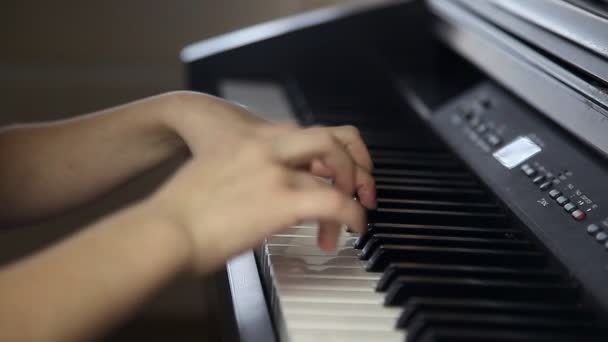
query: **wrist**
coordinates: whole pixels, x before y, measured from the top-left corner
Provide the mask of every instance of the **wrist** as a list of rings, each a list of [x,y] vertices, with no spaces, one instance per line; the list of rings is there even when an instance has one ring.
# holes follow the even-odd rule
[[[266,137],[268,128],[276,125],[257,116],[238,105],[210,95],[187,91],[178,91],[163,95],[166,105],[162,115],[162,123],[183,140],[194,155],[211,155],[223,151],[225,147],[237,146],[244,141]]]
[[[174,273],[188,272],[192,272],[195,251],[192,239],[186,230],[182,228],[178,221],[173,219],[154,197],[145,199],[128,210],[131,217],[141,224],[136,224],[141,230],[138,234],[146,237],[149,246],[156,246],[159,248],[153,248],[149,251],[169,266],[169,268],[174,269]]]
[[[167,151],[170,155],[188,148],[185,140],[178,129],[179,125],[179,119],[182,115],[183,105],[181,102],[179,92],[170,92],[148,99],[145,103],[142,108],[137,110],[138,118],[142,122],[141,127],[145,127],[142,131],[143,138],[142,141],[146,141],[150,144],[159,146]]]

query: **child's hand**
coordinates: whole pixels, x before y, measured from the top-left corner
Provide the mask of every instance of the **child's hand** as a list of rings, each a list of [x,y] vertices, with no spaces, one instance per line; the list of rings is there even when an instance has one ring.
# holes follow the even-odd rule
[[[365,223],[365,212],[362,206],[352,199],[352,194],[359,188],[365,202],[371,203],[375,202],[373,182],[368,170],[358,165],[346,145],[334,136],[330,128],[299,129],[291,128],[263,139],[255,139],[232,149],[233,153],[199,159],[195,157],[148,201],[151,212],[163,220],[168,220],[178,229],[182,229],[192,243],[193,265],[199,271],[208,271],[220,266],[226,259],[258,244],[266,237],[301,221],[317,220],[322,223],[319,239],[322,248],[329,249],[335,246],[340,224],[347,224],[356,231],[363,231]],[[312,170],[335,179],[335,188],[307,171]],[[352,140],[351,145],[365,149],[361,142]],[[356,155],[364,163],[367,155]]]

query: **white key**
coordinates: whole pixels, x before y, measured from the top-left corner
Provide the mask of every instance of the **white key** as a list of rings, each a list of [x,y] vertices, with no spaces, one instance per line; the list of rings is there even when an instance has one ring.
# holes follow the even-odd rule
[[[278,234],[273,236],[267,240],[267,244],[273,245],[274,244],[286,244],[302,246],[318,246],[318,240],[316,236],[292,235]],[[352,247],[354,242],[357,240],[357,237],[352,237],[344,236],[338,238],[337,245],[339,247]]]
[[[396,322],[402,311],[402,307],[389,307],[375,304],[347,303],[292,302],[284,301],[282,304],[282,310],[285,315],[312,315],[337,316],[360,317],[380,317],[389,318]]]
[[[406,337],[406,333],[403,331],[395,330],[386,332],[370,331],[365,332],[359,331],[333,331],[329,333],[325,330],[294,329],[289,331],[290,337],[290,342],[317,342],[321,341],[326,342],[374,342],[378,341],[387,342],[403,342]]]
[[[335,251],[327,251],[321,250],[319,247],[313,246],[281,245],[266,244],[266,253],[272,255],[280,254],[283,255],[306,255],[329,256],[357,256],[359,253],[359,251],[351,247],[343,247],[339,248]]]
[[[305,227],[293,226],[279,233],[275,234],[276,235],[294,235],[307,236],[316,237],[319,231],[318,227]]]
[[[311,329],[328,330],[332,331],[337,330],[360,331],[377,331],[384,332],[393,330],[397,321],[393,318],[379,317],[326,316],[321,314],[313,315],[303,315],[284,313],[285,320],[289,329]]]
[[[358,267],[365,268],[366,262],[361,260],[355,256],[321,256],[313,255],[315,256],[307,255],[298,256],[280,255],[270,255],[269,260],[272,265],[287,264],[293,265],[294,264],[303,265],[328,266],[351,267]]]
[[[356,291],[375,292],[376,281],[372,280],[344,279],[332,279],[297,277],[291,277],[275,273],[275,284],[280,290],[284,288],[299,289],[331,290],[346,291]]]
[[[404,341],[405,333],[401,331],[396,331],[394,327],[402,310],[398,307],[384,307],[384,294],[375,291],[376,285],[382,274],[365,271],[368,262],[358,259],[359,251],[351,247],[359,235],[341,231],[336,251],[328,252],[321,250],[317,245],[318,228],[312,225],[292,227],[269,238],[260,250],[260,260],[266,285],[270,292],[271,303],[280,334],[286,342],[315,341],[367,341],[386,340]]]
[[[313,236],[317,236],[319,228],[315,226],[292,226],[279,233],[274,235],[296,235]],[[350,237],[358,237],[360,234],[347,232],[346,230],[341,230],[339,236]]]
[[[307,265],[299,263],[279,263],[272,265],[276,273],[293,277],[325,278],[332,279],[356,279],[379,280],[383,274],[377,273],[368,272],[359,265],[346,267],[334,266],[327,266]]]
[[[287,287],[283,288],[278,288],[277,295],[283,303],[283,301],[292,302],[309,302],[332,303],[350,303],[371,304],[375,304],[379,306],[383,306],[384,300],[384,295],[373,291],[351,291],[329,290],[299,289],[294,289]]]

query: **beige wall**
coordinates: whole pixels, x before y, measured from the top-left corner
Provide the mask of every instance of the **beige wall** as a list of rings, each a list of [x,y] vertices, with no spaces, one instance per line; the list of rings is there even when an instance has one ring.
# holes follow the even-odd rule
[[[340,0],[269,0],[259,1],[237,0],[207,1],[182,0],[168,1],[133,0],[80,1],[70,0],[43,1],[20,0],[9,0],[0,2],[0,105],[0,125],[8,123],[45,120],[75,115],[111,106],[165,91],[184,88],[182,69],[178,56],[181,48],[192,42],[263,21],[327,4],[336,3]],[[84,209],[85,215],[56,219],[61,230],[67,230],[120,205],[124,201],[150,189],[155,181],[144,179],[106,199],[102,208]],[[27,239],[0,249],[0,261],[12,251],[28,250],[40,243]],[[156,179],[169,171],[160,170],[147,178]],[[10,231],[11,236],[20,234]],[[6,235],[0,242],[7,241]]]
[[[50,1],[8,0],[0,3],[0,101],[3,105],[0,124],[17,119],[28,120],[69,115],[93,110],[147,95],[182,87],[182,70],[178,58],[179,49],[189,43],[237,28],[339,0],[268,0],[260,1],[238,0],[184,0],[166,1],[134,0],[79,1],[61,0]]]
[[[187,44],[244,26],[329,3],[335,3],[340,0],[266,0],[262,1],[240,0],[176,0],[172,1],[134,0],[77,1],[73,0],[36,1],[30,0],[8,0],[0,2],[0,124],[53,119],[96,110],[164,91],[183,88],[182,68],[178,58],[179,50]],[[0,264],[35,250],[98,217],[149,191],[172,170],[172,165],[167,165],[120,189],[95,205],[88,206],[76,213],[18,230],[0,234]],[[182,281],[156,299],[149,311],[164,314],[193,314],[199,318],[212,316],[217,308],[209,307],[198,282]]]

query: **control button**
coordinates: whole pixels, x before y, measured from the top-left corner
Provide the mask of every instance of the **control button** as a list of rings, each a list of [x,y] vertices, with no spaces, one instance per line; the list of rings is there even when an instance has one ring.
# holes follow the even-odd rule
[[[539,186],[540,190],[545,191],[552,187],[552,182],[546,182],[544,183]]]
[[[579,209],[576,210],[571,213],[571,214],[574,219],[578,221],[583,221],[586,217],[586,213]]]
[[[492,106],[492,102],[488,98],[484,97],[479,100],[479,102],[484,109],[488,109]]]
[[[480,123],[480,125],[476,127],[476,131],[481,134],[485,133],[488,129],[487,125],[482,123],[481,125]]]
[[[599,232],[595,237],[597,242],[604,243],[608,238],[608,234],[607,234],[604,232]]]
[[[566,203],[563,208],[569,213],[571,213],[576,210],[578,209],[576,205],[572,203]]]
[[[554,189],[549,192],[549,196],[553,199],[556,199],[558,197],[562,195],[562,194],[559,190],[555,189]]]
[[[486,137],[487,142],[491,145],[493,146],[497,146],[501,144],[502,143],[502,139],[498,136],[494,134],[488,134]]]
[[[528,168],[524,170],[523,169],[524,174],[529,177],[531,178],[537,175],[537,170],[532,168]]]
[[[467,120],[470,120],[474,115],[473,111],[470,109],[462,108],[461,111],[463,113],[463,117]]]
[[[557,203],[562,206],[569,202],[569,199],[564,196],[559,196],[556,200]]]
[[[545,180],[545,176],[541,175],[542,176],[538,176],[533,179],[533,183],[535,184],[539,184],[541,183]]]
[[[592,235],[594,235],[598,232],[600,231],[600,227],[598,225],[594,224],[589,224],[591,225],[587,226],[587,232]]]
[[[470,126],[475,127],[476,127],[480,124],[480,120],[478,116],[474,115],[469,119],[469,122]]]

